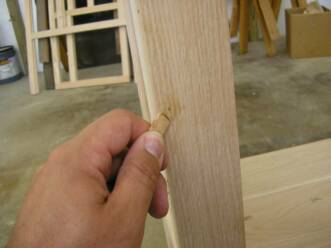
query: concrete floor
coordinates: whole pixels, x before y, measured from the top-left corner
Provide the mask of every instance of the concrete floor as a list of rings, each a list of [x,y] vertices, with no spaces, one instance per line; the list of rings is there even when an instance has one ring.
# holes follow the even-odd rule
[[[280,44],[280,54],[273,58],[265,58],[263,43],[255,43],[250,45],[250,53],[244,56],[238,56],[234,47],[234,56],[237,104],[241,155],[243,157],[331,137],[331,58],[325,58],[298,60],[290,60],[285,53],[284,45]],[[25,78],[15,83],[0,86],[0,247],[4,247],[25,192],[36,169],[47,158],[47,154],[56,146],[74,135],[85,126],[101,115],[115,108],[122,107],[140,113],[136,88],[134,84],[108,87],[104,86],[61,91],[44,91],[39,96],[29,96],[27,79]],[[143,248],[166,247],[161,222],[149,218]]]

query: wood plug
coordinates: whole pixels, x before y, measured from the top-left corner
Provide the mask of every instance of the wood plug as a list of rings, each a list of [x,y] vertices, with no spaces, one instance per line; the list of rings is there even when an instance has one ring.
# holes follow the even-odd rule
[[[153,121],[149,130],[150,131],[154,131],[159,133],[163,136],[164,136],[170,124],[170,119],[167,114],[163,113],[159,114],[158,114],[156,119]]]

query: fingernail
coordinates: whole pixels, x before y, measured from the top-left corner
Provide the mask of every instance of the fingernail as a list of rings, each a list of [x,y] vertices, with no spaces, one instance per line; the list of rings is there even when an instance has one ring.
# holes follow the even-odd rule
[[[146,151],[155,157],[159,160],[161,160],[163,156],[164,152],[164,143],[163,138],[160,133],[154,132],[149,132],[145,134],[144,141],[144,146]]]

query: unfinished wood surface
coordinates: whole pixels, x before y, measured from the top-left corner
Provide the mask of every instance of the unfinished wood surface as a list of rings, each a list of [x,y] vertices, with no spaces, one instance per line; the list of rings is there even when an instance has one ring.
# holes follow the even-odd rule
[[[262,0],[258,0],[258,1],[262,15],[263,18],[266,26],[266,28],[271,39],[272,40],[276,40],[280,38],[280,33],[278,27],[277,21],[273,10],[271,5],[270,1]]]
[[[34,33],[32,34],[32,38],[35,39],[47,38],[52,37],[70,34],[85,32],[104,29],[122,26],[126,25],[125,24],[124,20],[116,19],[115,20],[111,20],[101,21],[94,23],[82,24],[64,28],[62,29],[57,29],[45,31]]]
[[[94,0],[87,0],[87,6],[89,7],[93,7],[94,5]]]
[[[19,49],[22,66],[23,71],[26,73],[28,72],[28,64],[27,53],[28,55],[26,44],[27,46],[26,39],[26,38],[24,34],[26,33],[25,28],[19,6],[18,0],[6,0],[7,5],[10,17],[10,21],[11,21]]]
[[[243,159],[241,160],[246,226],[246,239],[248,248],[296,248],[331,247],[331,218],[329,214],[331,203],[331,155],[330,151],[331,143],[331,139],[326,140]]]
[[[306,8],[308,4],[307,5],[307,0],[297,0],[298,4],[298,7],[302,8]]]
[[[259,25],[262,32],[263,37],[265,46],[267,51],[267,55],[271,57],[276,55],[277,51],[275,46],[269,35],[264,19],[262,16],[260,7],[258,3],[258,0],[252,0],[256,15],[259,21]]]
[[[51,90],[55,89],[54,75],[52,63],[50,62],[46,62],[48,63],[43,63],[43,71],[45,83],[45,87],[47,90]]]
[[[299,7],[298,2],[297,0],[291,0],[292,7],[295,8]]]
[[[55,87],[57,87],[61,82],[61,67],[60,48],[60,44],[59,37],[51,37],[50,40],[51,44],[52,60],[54,77]],[[56,29],[56,8],[54,0],[50,0],[48,3],[49,15],[49,23],[50,31]]]
[[[239,40],[240,54],[244,54],[248,52],[248,48],[249,28],[249,9],[248,0],[240,0],[240,35]]]
[[[77,81],[78,79],[78,70],[76,44],[75,37],[74,33],[66,36],[66,40],[68,55],[68,68],[70,81]],[[75,9],[76,5],[76,0],[67,0],[67,4],[68,10],[72,10]],[[72,16],[68,15],[67,18],[67,26],[71,27],[74,24]]]
[[[240,183],[239,150],[235,112],[233,72],[229,39],[229,29],[226,11],[226,4],[224,0],[211,0],[207,2],[195,0],[192,2],[172,0],[167,1],[159,0],[131,0],[131,13],[133,20],[137,44],[146,91],[146,95],[152,118],[165,109],[170,109],[173,113],[173,119],[166,138],[167,146],[170,156],[170,167],[168,173],[168,181],[173,200],[173,209],[178,229],[179,246],[183,248],[208,247],[233,247],[240,248],[244,247],[244,237],[241,187]]]
[[[28,67],[29,73],[29,79],[30,93],[33,94],[37,94],[39,93],[39,89],[38,76],[37,69],[36,48],[36,44],[34,40],[32,39],[33,25],[32,3],[31,0],[26,0],[25,5],[25,12],[26,17],[25,22],[26,28],[27,56],[29,59]]]
[[[65,12],[66,12],[66,9],[64,0],[56,0],[55,2],[56,10],[55,14],[56,18],[57,28],[62,29],[66,27],[67,25],[67,20]],[[66,41],[67,36],[63,36],[59,37],[60,54],[60,58],[65,71],[69,71],[69,64],[67,52]]]
[[[257,16],[256,17],[255,9],[253,5],[252,1],[249,1],[249,41],[256,41],[260,40],[261,35],[260,33]]]
[[[137,85],[140,102],[140,106],[141,108],[142,114],[145,120],[150,121],[151,121],[150,111],[147,100],[146,91],[143,78],[140,58],[139,56],[136,38],[135,30],[133,25],[134,25],[131,14],[131,5],[129,4],[129,0],[124,0],[123,3],[123,14],[125,18],[127,25],[127,32],[130,39],[130,53],[132,58],[133,68],[134,81]]]
[[[129,77],[131,76],[130,59],[127,33],[125,25],[121,27],[119,27],[119,34],[120,53],[121,57],[122,73],[123,76]],[[118,18],[124,20],[124,12],[123,7],[124,9],[123,2],[124,1],[120,1],[118,2],[119,6],[118,13]]]
[[[82,79],[78,81],[75,82],[71,81],[64,81],[60,84],[56,84],[56,89],[68,89],[82,87],[87,87],[103,85],[117,84],[122,83],[126,83],[130,82],[130,78],[127,76],[110,76],[108,77],[104,77],[89,79]]]
[[[37,14],[37,21],[38,31],[46,30],[49,28],[48,21],[48,15],[47,0],[36,0]],[[38,41],[39,47],[39,59],[41,63],[47,63],[51,61],[50,46],[49,40],[47,39],[43,39]]]
[[[230,37],[234,37],[237,36],[239,27],[240,11],[239,4],[239,0],[233,0],[232,3],[232,10],[230,24]]]
[[[272,7],[274,14],[276,18],[276,20],[278,20],[281,7],[282,0],[273,0],[272,3]]]

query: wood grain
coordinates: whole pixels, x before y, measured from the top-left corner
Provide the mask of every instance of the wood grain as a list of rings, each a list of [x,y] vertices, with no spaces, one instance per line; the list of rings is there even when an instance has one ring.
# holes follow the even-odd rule
[[[248,52],[248,48],[249,30],[249,9],[248,0],[240,0],[240,35],[239,40],[240,54],[244,54]]]
[[[296,147],[247,158],[241,160],[241,164],[243,180],[244,201],[246,221],[246,239],[248,248],[296,248],[331,247],[331,218],[329,214],[331,203],[331,155],[330,151],[331,143],[331,139],[326,140]]]
[[[299,7],[298,1],[296,0],[291,0],[292,7],[295,8]]]
[[[114,76],[104,77],[89,79],[83,79],[76,81],[66,81],[59,83],[61,84],[56,84],[56,89],[68,89],[82,87],[88,87],[102,85],[108,85],[113,84],[126,83],[130,82],[130,78],[127,76],[120,75],[122,76]]]
[[[138,50],[150,112],[153,118],[165,108],[170,108],[174,116],[172,123],[167,134],[166,141],[170,156],[170,167],[168,173],[168,181],[173,199],[173,206],[172,211],[175,215],[180,247],[184,248],[207,247],[231,247],[240,248],[244,247],[243,211],[240,178],[238,140],[235,110],[233,75],[229,38],[229,28],[226,11],[226,4],[224,0],[199,1],[195,0],[190,2],[173,0],[166,1],[160,0],[130,0],[131,12]]]
[[[32,38],[35,39],[39,39],[52,37],[70,34],[85,32],[104,29],[113,28],[121,26],[124,26],[125,24],[123,20],[115,19],[113,20],[109,20],[92,23],[76,25],[73,26],[60,29],[48,30],[46,31],[36,32],[32,34]]]
[[[267,51],[267,55],[271,57],[276,55],[277,51],[275,46],[271,39],[267,30],[266,24],[262,16],[261,10],[257,0],[252,0],[256,15],[259,21],[259,25],[261,30],[262,30],[262,33],[265,45]]]
[[[235,0],[233,1],[232,2],[232,9],[230,25],[230,37],[236,37],[238,33],[239,26],[240,12],[239,4],[239,0]]]
[[[272,3],[272,7],[274,14],[276,18],[276,20],[278,20],[281,7],[282,0],[273,0]]]
[[[36,0],[37,14],[38,18],[37,19],[38,31],[46,30],[49,28],[48,19],[48,14],[47,1],[45,0]],[[50,46],[49,41],[48,39],[43,39],[38,41],[39,47],[39,59],[41,63],[46,63],[51,62]]]
[[[277,21],[273,10],[271,5],[270,1],[262,0],[258,0],[259,5],[261,10],[261,13],[263,17],[266,27],[268,33],[271,39],[272,40],[276,40],[280,38],[280,33],[278,27]]]
[[[74,33],[66,36],[67,51],[68,57],[68,69],[69,73],[70,81],[77,81],[78,79],[78,68],[77,57],[76,42]],[[67,5],[68,11],[70,10],[74,10],[76,6],[76,0],[67,0]],[[72,16],[68,15],[67,16],[67,26],[69,26],[69,27],[74,25],[74,21]]]
[[[61,76],[61,67],[60,48],[60,44],[59,37],[51,37],[50,40],[51,44],[52,60],[54,77],[55,87],[57,87],[61,82],[62,81]],[[56,8],[54,0],[50,0],[48,3],[49,23],[50,30],[49,31],[56,29],[56,17],[55,19],[56,13]]]
[[[307,1],[308,0],[297,0],[298,4],[298,7],[302,8],[306,8],[308,4]]]
[[[39,85],[37,68],[36,49],[36,45],[33,39],[32,40],[33,25],[32,4],[31,0],[26,0],[25,5],[25,21],[26,29],[25,27],[26,35],[26,39],[27,57],[29,58],[28,67],[29,75],[29,79],[30,93],[33,94],[38,94],[39,92]]]

